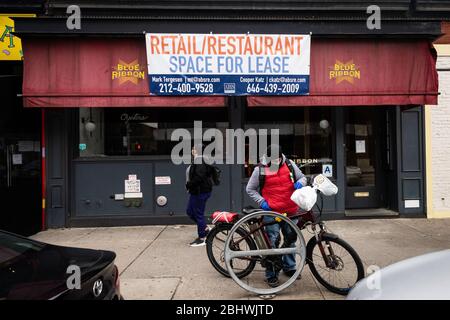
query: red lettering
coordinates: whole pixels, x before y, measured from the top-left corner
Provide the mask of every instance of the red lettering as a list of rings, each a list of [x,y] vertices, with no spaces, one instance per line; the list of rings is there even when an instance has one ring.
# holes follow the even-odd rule
[[[273,51],[272,44],[273,46],[273,38],[269,36],[266,36],[264,40],[264,44],[265,48],[264,49],[265,55],[270,54],[274,54]]]
[[[247,36],[245,42],[244,50],[243,53],[244,55],[248,54],[253,55],[253,50],[252,45],[250,40],[250,36]]]
[[[279,35],[276,41],[275,50],[275,54],[283,55],[284,54],[283,52],[283,48],[282,41],[280,36]]]
[[[297,36],[293,38],[297,40],[297,55],[300,55],[301,53],[301,40],[304,38],[300,36]]]
[[[218,54],[221,55],[225,55],[227,54],[226,49],[226,37],[224,36],[218,36]]]
[[[208,54],[217,54],[216,46],[217,40],[214,36],[210,36],[212,37],[208,37]]]
[[[160,51],[158,47],[160,42],[159,40],[160,40],[158,36],[156,36],[152,35],[151,37],[150,35],[150,42],[151,50],[152,54],[160,54]]]
[[[236,53],[236,47],[235,43],[236,39],[235,37],[229,36],[227,39],[228,50],[228,54],[231,55],[237,54]]]

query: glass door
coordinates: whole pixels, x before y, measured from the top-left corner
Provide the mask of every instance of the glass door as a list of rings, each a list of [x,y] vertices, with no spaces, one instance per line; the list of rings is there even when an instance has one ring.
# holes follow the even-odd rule
[[[41,230],[42,197],[41,192],[41,174],[40,127],[41,123],[40,110],[22,108],[22,98],[17,95],[21,92],[22,77],[10,74],[6,75],[0,75],[0,98],[2,102],[0,109],[0,201],[2,205],[0,212],[0,229],[28,236]],[[13,65],[0,64],[0,72],[9,72],[8,68]]]
[[[345,134],[346,174],[346,209],[367,208],[378,208],[384,206],[383,201],[385,197],[383,193],[384,176],[382,161],[382,154],[387,151],[383,147],[383,124],[381,118],[385,111],[375,107],[357,107],[347,109],[346,116]]]

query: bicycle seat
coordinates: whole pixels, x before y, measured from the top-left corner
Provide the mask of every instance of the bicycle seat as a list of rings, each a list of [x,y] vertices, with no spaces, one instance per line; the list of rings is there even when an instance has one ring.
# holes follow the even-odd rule
[[[242,211],[244,215],[246,215],[261,211],[263,210],[259,208],[249,207],[244,207]]]

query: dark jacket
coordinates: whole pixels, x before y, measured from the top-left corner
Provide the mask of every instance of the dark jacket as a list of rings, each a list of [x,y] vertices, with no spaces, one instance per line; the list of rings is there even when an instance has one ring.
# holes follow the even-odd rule
[[[211,166],[207,164],[202,162],[203,163],[196,164],[194,163],[190,166],[188,174],[188,180],[186,184],[186,187],[189,193],[192,194],[197,195],[201,193],[208,193],[212,191],[212,181],[211,176],[212,178]]]

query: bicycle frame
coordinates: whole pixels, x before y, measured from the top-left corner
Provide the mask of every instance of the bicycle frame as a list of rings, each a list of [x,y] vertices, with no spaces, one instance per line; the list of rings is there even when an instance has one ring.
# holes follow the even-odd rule
[[[232,228],[227,227],[222,230],[229,230],[224,247],[224,260],[228,274],[238,285],[247,290],[259,294],[273,294],[286,288],[294,282],[302,271],[305,264],[308,263],[309,267],[318,281],[330,290],[339,294],[343,294],[347,288],[336,287],[325,280],[317,271],[316,263],[322,260],[328,270],[342,271],[344,267],[342,259],[335,254],[335,242],[349,252],[352,256],[357,268],[357,279],[361,278],[362,263],[357,255],[351,247],[337,236],[329,232],[325,224],[321,219],[324,205],[322,189],[316,188],[317,184],[312,187],[320,194],[312,210],[302,211],[288,217],[283,214],[271,211],[259,210],[247,211],[245,215],[233,213],[235,219],[226,221]],[[249,282],[244,282],[240,279],[249,275],[255,266],[255,262],[259,262],[264,269],[271,267],[280,270],[281,261],[280,256],[294,254],[301,259],[297,261],[297,268],[294,274],[284,283],[271,289],[265,289],[251,286]],[[266,227],[278,223],[287,224],[291,229],[288,234],[282,233],[272,246]],[[238,278],[233,265],[233,261],[243,260],[251,261],[252,265],[245,274]],[[304,235],[301,231],[306,228],[313,235],[306,246]],[[325,195],[331,195],[333,191],[324,188]],[[250,244],[246,248],[239,245],[244,241]],[[271,217],[271,220],[266,220],[266,217]],[[298,222],[292,221],[298,218]],[[290,232],[294,231],[295,235]]]
[[[306,221],[301,229],[301,230],[310,225],[316,239],[320,251],[325,263],[328,268],[335,268],[335,262],[331,260],[334,255],[333,248],[329,245],[328,240],[325,244],[328,249],[330,254],[327,254],[322,240],[325,233],[327,233],[326,228],[321,219],[323,208],[323,196],[318,190],[320,201],[320,207],[318,203],[314,204],[318,211],[318,221]],[[271,249],[273,248],[264,227],[278,223],[277,221],[266,223],[259,221],[250,221],[246,224],[249,231],[247,235],[233,242],[233,244],[239,246],[239,244],[247,239],[247,237],[253,237],[253,238],[259,249]],[[313,210],[310,211],[293,215],[289,218],[292,219],[298,218],[299,220],[297,225],[301,223],[304,216],[313,216]],[[253,260],[260,261],[262,258],[252,258],[242,257],[243,260]],[[252,227],[256,224],[256,228]]]

